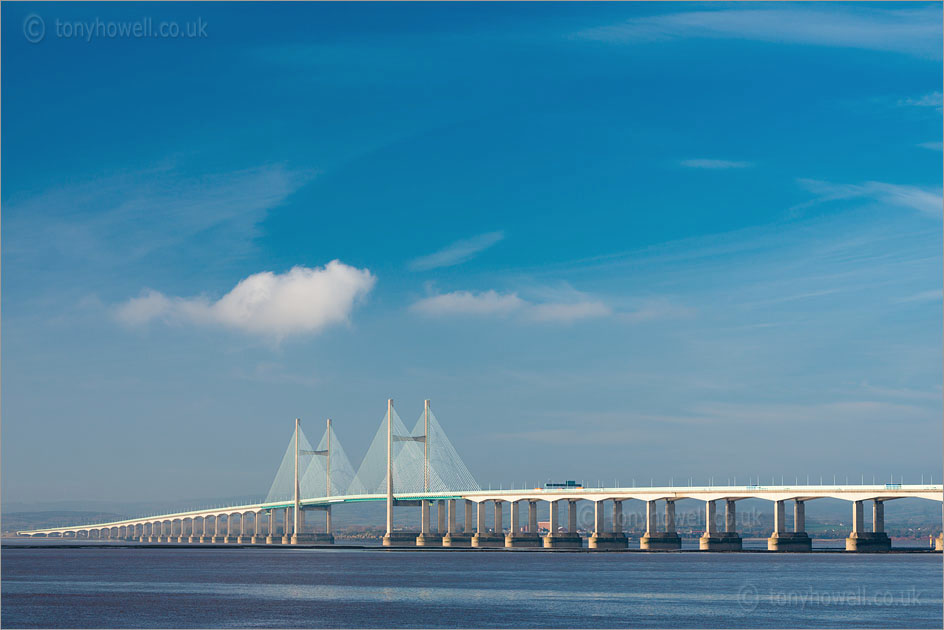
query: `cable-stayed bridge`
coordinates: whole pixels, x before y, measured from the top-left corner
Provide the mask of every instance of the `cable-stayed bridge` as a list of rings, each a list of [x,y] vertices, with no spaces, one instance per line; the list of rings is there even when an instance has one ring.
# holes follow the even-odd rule
[[[577,502],[586,501],[593,503],[593,526],[587,544],[590,549],[627,549],[628,539],[624,532],[623,502],[644,501],[646,510],[646,530],[639,548],[652,551],[681,549],[681,539],[676,529],[675,503],[682,499],[703,501],[706,527],[698,546],[707,551],[740,551],[742,544],[737,528],[737,500],[762,499],[773,502],[774,523],[767,548],[774,551],[810,551],[813,543],[805,530],[805,505],[810,500],[827,497],[851,502],[853,524],[845,543],[848,551],[890,551],[891,542],[883,527],[886,502],[906,497],[944,502],[944,484],[770,485],[679,487],[589,488],[570,482],[529,489],[481,490],[426,401],[423,412],[412,429],[407,429],[389,399],[384,417],[359,467],[355,470],[329,420],[316,447],[308,440],[298,421],[266,498],[259,503],[170,513],[111,522],[19,531],[19,535],[161,543],[285,545],[334,543],[331,508],[339,503],[386,502],[385,546],[421,546],[501,548],[579,548],[584,545],[577,526]],[[420,507],[420,523],[416,531],[396,530],[393,517],[396,506]],[[547,526],[539,530],[538,503],[549,503]],[[786,506],[792,504],[792,530],[787,529]],[[865,525],[865,503],[871,503],[870,528]],[[307,521],[309,516],[323,514],[323,525]],[[492,508],[493,523],[487,523],[486,507]],[[943,533],[936,540],[936,549],[944,548]],[[436,524],[430,520],[433,503],[437,508]],[[461,501],[463,510],[461,524],[457,510]],[[566,505],[566,525],[560,511]]]

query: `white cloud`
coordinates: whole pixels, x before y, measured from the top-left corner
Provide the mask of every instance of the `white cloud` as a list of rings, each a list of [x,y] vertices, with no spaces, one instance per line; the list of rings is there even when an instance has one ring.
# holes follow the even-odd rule
[[[516,293],[499,293],[493,290],[481,292],[459,291],[431,296],[415,302],[410,309],[422,314],[435,317],[468,315],[475,316],[505,316],[514,315],[532,321],[567,323],[585,319],[606,317],[612,314],[612,309],[602,302],[594,300],[584,300],[568,302],[534,302],[520,298]]]
[[[937,59],[941,57],[940,6],[929,5],[918,9],[899,9],[893,10],[838,7],[815,7],[741,8],[682,12],[636,18],[619,24],[587,29],[576,33],[578,38],[622,44],[690,37],[727,38],[791,44],[800,44],[891,51]]]
[[[911,209],[935,218],[942,218],[942,190],[869,181],[862,184],[839,184],[809,179],[799,179],[799,184],[819,197],[814,200],[795,207],[804,207],[816,203],[856,198],[870,198],[881,203]]]
[[[118,320],[128,325],[142,325],[157,319],[170,323],[220,326],[278,339],[297,334],[315,334],[329,326],[347,322],[353,309],[372,289],[377,279],[366,269],[358,269],[335,260],[320,268],[295,267],[283,274],[264,272],[254,274],[242,280],[228,293],[215,302],[203,297],[186,298],[166,296],[159,292],[149,290],[119,306],[115,313]]]
[[[942,152],[944,149],[944,143],[939,141],[937,142],[926,142],[917,144],[918,147],[938,152]]]
[[[411,269],[422,271],[457,265],[470,259],[480,252],[493,246],[504,238],[504,234],[501,230],[479,235],[471,238],[457,241],[440,250],[413,260],[409,265]]]
[[[130,299],[116,309],[116,317],[123,323],[129,325],[143,325],[154,319],[168,316],[174,309],[174,301],[157,291],[146,289],[140,297]]]
[[[741,161],[733,161],[717,159],[687,159],[680,162],[681,165],[689,168],[710,169],[735,169],[751,167],[752,163]]]

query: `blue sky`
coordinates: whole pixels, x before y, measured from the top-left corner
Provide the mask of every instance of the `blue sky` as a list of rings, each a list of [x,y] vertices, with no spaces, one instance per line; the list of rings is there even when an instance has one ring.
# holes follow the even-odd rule
[[[941,4],[295,4],[4,4],[2,10],[3,501],[174,500],[265,493],[297,415],[317,433],[328,415],[355,463],[367,448],[390,396],[409,426],[427,399],[482,486],[561,479],[656,482],[757,477],[926,478],[941,473],[942,51]],[[144,20],[206,24],[206,38],[62,37],[64,24]],[[41,42],[26,41],[23,23],[34,14],[46,25]]]

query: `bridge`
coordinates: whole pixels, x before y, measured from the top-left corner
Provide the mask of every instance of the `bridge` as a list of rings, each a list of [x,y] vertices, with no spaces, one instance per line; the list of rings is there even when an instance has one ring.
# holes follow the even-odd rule
[[[622,504],[628,500],[645,503],[645,532],[639,543],[642,550],[665,551],[681,549],[681,540],[676,527],[676,501],[690,499],[704,503],[705,525],[698,548],[708,551],[739,551],[743,542],[737,530],[737,501],[759,498],[773,503],[773,530],[768,539],[768,550],[797,552],[812,551],[812,541],[805,529],[805,503],[825,497],[849,501],[852,508],[852,527],[846,539],[846,551],[890,551],[891,542],[883,527],[886,502],[909,497],[944,502],[944,484],[778,485],[590,488],[574,484],[530,489],[481,490],[431,411],[428,399],[414,429],[408,431],[388,399],[387,411],[360,466],[355,472],[328,419],[324,435],[314,449],[296,420],[293,434],[266,499],[258,503],[155,515],[110,522],[18,531],[18,535],[163,543],[278,545],[333,544],[332,507],[339,504],[383,501],[386,505],[385,546],[572,549],[584,547],[578,531],[577,502],[590,502],[593,507],[593,529],[586,545],[594,550],[628,549]],[[421,507],[418,531],[397,530],[393,525],[396,506]],[[539,529],[538,503],[549,503],[547,527]],[[324,527],[310,527],[305,516],[323,513]],[[865,503],[872,503],[871,527],[865,527]],[[787,530],[786,507],[792,503],[792,530]],[[944,532],[936,540],[936,550],[944,550]],[[430,521],[433,503],[437,508],[436,526]],[[457,510],[461,501],[464,514],[460,525]],[[566,504],[566,528],[561,515],[561,506]],[[487,523],[487,507],[492,509],[493,523]],[[505,528],[505,503],[510,521]]]

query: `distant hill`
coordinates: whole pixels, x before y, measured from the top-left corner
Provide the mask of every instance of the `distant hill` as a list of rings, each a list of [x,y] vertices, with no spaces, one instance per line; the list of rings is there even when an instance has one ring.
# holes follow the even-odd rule
[[[0,527],[4,534],[26,529],[37,529],[89,523],[115,521],[126,517],[122,514],[118,513],[94,511],[38,511],[34,512],[4,512],[0,518]]]
[[[95,512],[124,514],[130,517],[186,511],[221,506],[250,504],[260,502],[262,497],[250,495],[214,498],[195,498],[176,501],[116,501],[88,500],[46,501],[25,502],[21,501],[3,501],[2,514],[28,512]]]

